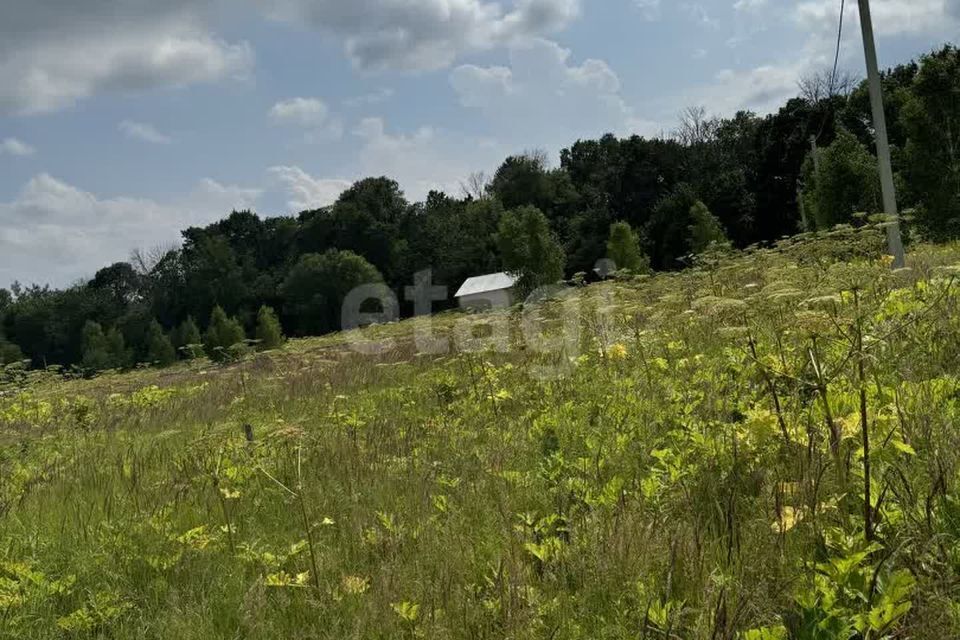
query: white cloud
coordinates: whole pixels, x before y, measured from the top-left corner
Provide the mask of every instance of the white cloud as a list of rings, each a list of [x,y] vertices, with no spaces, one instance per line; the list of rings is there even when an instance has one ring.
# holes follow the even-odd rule
[[[646,20],[655,20],[659,18],[661,14],[661,0],[634,0],[634,4],[639,10],[642,17]]]
[[[699,2],[685,2],[680,5],[680,9],[693,21],[705,27],[717,28],[719,24],[710,14],[705,5]]]
[[[11,137],[0,141],[0,155],[8,155],[20,157],[29,156],[35,154],[36,149],[30,145],[23,142],[16,138]]]
[[[383,118],[366,118],[352,131],[362,142],[357,161],[357,176],[387,176],[396,179],[411,200],[423,200],[432,189],[456,194],[462,180],[478,170],[488,170],[503,158],[503,148],[488,140],[479,140],[453,132],[442,131],[429,127],[422,127],[409,134],[395,134],[388,131]]]
[[[283,186],[289,197],[287,204],[291,212],[297,212],[321,208],[331,205],[336,201],[340,194],[351,186],[352,182],[339,179],[318,179],[311,176],[299,167],[295,166],[275,166],[268,169],[272,177]]]
[[[485,50],[561,30],[580,15],[580,0],[514,0],[507,10],[502,3],[489,0],[352,0],[348,2],[336,0],[257,0],[272,18],[298,24],[307,24],[343,39],[347,54],[358,68],[369,70],[395,69],[408,70],[429,70],[447,67],[465,53]]]
[[[397,181],[408,199],[415,201],[423,200],[431,190],[440,190],[451,194],[459,192],[461,183],[473,173],[481,170],[489,173],[496,168],[510,150],[489,139],[471,137],[454,132],[423,127],[409,133],[390,132],[385,121],[377,116],[360,120],[350,133],[358,141],[357,152],[346,164],[344,169],[336,177],[317,177],[297,166],[277,166],[267,169],[275,183],[282,187],[286,195],[288,210],[295,212],[327,206],[334,203],[341,193],[356,181],[365,177],[386,176]]]
[[[269,119],[275,124],[286,124],[311,127],[323,124],[329,116],[329,109],[323,101],[317,98],[310,98],[298,97],[276,103],[269,111]]]
[[[201,219],[200,223],[204,223],[209,215],[213,214],[213,220],[219,219],[231,211],[236,210],[252,210],[263,193],[263,189],[223,184],[210,178],[203,178],[186,198],[184,203],[187,208],[186,217],[187,221],[192,216],[198,215]],[[186,224],[199,224],[196,222],[189,222]]]
[[[956,0],[874,0],[870,3],[875,32],[880,36],[910,35],[939,33],[952,26],[956,26],[955,16],[960,5]],[[807,0],[797,5],[793,13],[794,20],[802,28],[820,32],[835,33],[839,16],[839,8],[837,3],[830,0]],[[847,17],[853,27],[850,31],[851,35],[859,32],[859,13],[857,3],[849,2]]]
[[[344,100],[343,105],[349,108],[379,104],[388,100],[394,96],[394,90],[389,88],[384,88],[365,94],[352,97]]]
[[[688,91],[683,98],[687,104],[702,104],[712,113],[728,115],[739,109],[748,109],[762,113],[773,111],[798,93],[797,83],[805,74],[831,67],[835,50],[840,4],[832,0],[802,0],[787,14],[789,23],[807,35],[803,45],[790,56],[772,60],[766,65],[745,69],[725,69],[717,74],[714,83]],[[951,7],[960,6],[960,0],[872,0],[871,7],[875,30],[879,37],[910,36],[922,35],[933,40],[950,37],[960,24],[951,14]],[[841,64],[855,65],[856,70],[863,69],[857,2],[846,2],[844,39],[841,51]],[[738,0],[733,7],[743,14],[741,20],[756,20],[762,9],[770,4],[767,0]],[[727,41],[728,46],[737,47],[747,37],[745,33],[739,33]],[[754,25],[752,32],[766,28],[768,20]]]
[[[463,106],[479,110],[489,121],[497,137],[521,140],[528,146],[544,146],[553,148],[570,143],[580,137],[589,137],[611,132],[622,135],[634,133],[653,134],[659,127],[641,119],[622,97],[620,78],[603,60],[589,59],[577,64],[570,62],[571,52],[550,41],[538,40],[510,48],[510,67],[481,67],[473,65],[464,65],[452,70],[450,80]]]
[[[64,108],[98,93],[135,91],[159,87],[179,87],[245,75],[252,65],[253,53],[247,42],[228,43],[209,32],[204,25],[205,0],[172,0],[168,2],[147,2],[143,0],[96,0],[80,3],[57,0],[4,0],[4,18],[0,28],[0,111],[28,114],[48,112]]]
[[[128,138],[154,144],[169,144],[173,141],[170,137],[160,132],[152,125],[128,120],[124,120],[118,125],[118,129]]]
[[[716,74],[714,83],[691,91],[685,96],[686,104],[703,105],[710,114],[730,115],[740,110],[749,110],[760,113],[767,113],[777,110],[787,100],[798,93],[797,82],[808,67],[806,60],[782,65],[767,65],[745,70],[725,69]]]
[[[305,130],[302,137],[303,142],[313,144],[342,138],[344,127],[340,119],[332,116],[329,108],[323,100],[316,98],[297,97],[274,104],[268,113],[268,118],[272,124],[292,126]]]
[[[960,28],[960,16],[956,10],[960,4],[960,0],[871,0],[871,11],[875,33],[880,38],[921,36],[925,39],[934,42],[952,39]],[[808,35],[800,55],[807,63],[805,71],[825,69],[833,64],[839,18],[839,5],[829,0],[802,0],[789,15],[793,24]],[[843,40],[841,44],[841,64],[859,71],[863,69],[858,2],[847,2]],[[793,64],[785,60],[784,65]]]
[[[179,231],[189,226],[207,224],[221,218],[231,210],[251,208],[260,196],[260,190],[223,185],[207,178],[187,195],[167,203],[142,198],[120,197],[102,198],[43,173],[27,182],[16,198],[9,202],[0,202],[0,218],[9,223],[0,228],[0,253],[5,257],[0,266],[0,283],[7,284],[13,281],[46,283],[61,286],[92,275],[98,269],[114,261],[126,259],[132,248],[176,242],[179,238]]]
[[[737,0],[732,7],[737,11],[748,12],[756,11],[766,7],[768,4],[768,0]]]

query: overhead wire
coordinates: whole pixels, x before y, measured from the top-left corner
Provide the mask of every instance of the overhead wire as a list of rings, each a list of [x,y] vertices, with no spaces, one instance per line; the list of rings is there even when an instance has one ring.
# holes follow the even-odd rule
[[[846,0],[841,0],[841,6],[839,20],[837,40],[835,55],[829,88],[831,95],[835,87],[837,76],[839,60],[841,49],[843,31]]]
[[[841,0],[840,12],[838,24],[838,29],[834,60],[829,82],[827,89],[827,99],[831,101],[829,108],[825,111],[816,138],[817,142],[822,135],[826,125],[828,116],[832,111],[832,100],[836,87],[839,65],[839,61],[842,45],[846,0]]]

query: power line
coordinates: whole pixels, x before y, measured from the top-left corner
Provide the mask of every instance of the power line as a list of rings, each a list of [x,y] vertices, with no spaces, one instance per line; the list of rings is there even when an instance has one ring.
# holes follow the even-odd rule
[[[832,97],[837,77],[839,60],[841,49],[844,22],[845,6],[846,0],[841,0],[841,6],[839,20],[837,40],[834,63],[829,86],[830,97]]]
[[[832,100],[836,87],[843,32],[846,0],[841,0],[841,4],[838,29],[835,57],[828,87],[826,87],[826,98],[829,102],[829,108],[825,110],[818,130],[812,141],[814,147],[813,152],[816,157],[816,144],[820,139],[826,126],[828,119],[833,111],[833,107]]]

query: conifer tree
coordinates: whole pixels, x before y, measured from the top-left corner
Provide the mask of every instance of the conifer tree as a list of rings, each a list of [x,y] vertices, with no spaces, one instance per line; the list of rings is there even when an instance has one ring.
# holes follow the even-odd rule
[[[208,356],[215,361],[221,362],[231,358],[231,348],[244,343],[246,336],[243,328],[235,318],[229,318],[223,309],[218,305],[213,310],[208,328],[204,338],[204,347]]]
[[[133,358],[133,354],[131,350],[127,348],[125,339],[123,334],[118,328],[114,327],[107,331],[105,338],[110,362],[110,368],[124,368],[131,365]]]
[[[154,319],[148,327],[146,334],[147,358],[147,362],[163,367],[168,366],[176,361],[176,352],[169,338],[164,332],[162,326]]]
[[[259,348],[263,350],[268,350],[275,349],[283,345],[285,340],[279,320],[275,312],[271,307],[264,305],[259,310],[257,319],[256,338],[259,342]]]
[[[181,357],[187,359],[193,359],[202,356],[203,352],[203,338],[197,325],[193,317],[189,315],[171,334],[171,340],[172,344]]]
[[[86,321],[82,333],[83,354],[81,364],[84,370],[92,373],[109,369],[112,365],[112,359],[109,352],[108,344],[101,325],[93,321]]]

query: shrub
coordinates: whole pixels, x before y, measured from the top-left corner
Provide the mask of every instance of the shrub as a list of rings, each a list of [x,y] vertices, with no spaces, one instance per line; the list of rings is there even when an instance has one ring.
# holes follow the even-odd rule
[[[5,365],[15,363],[24,360],[24,355],[18,346],[2,339],[0,339],[0,365]]]

